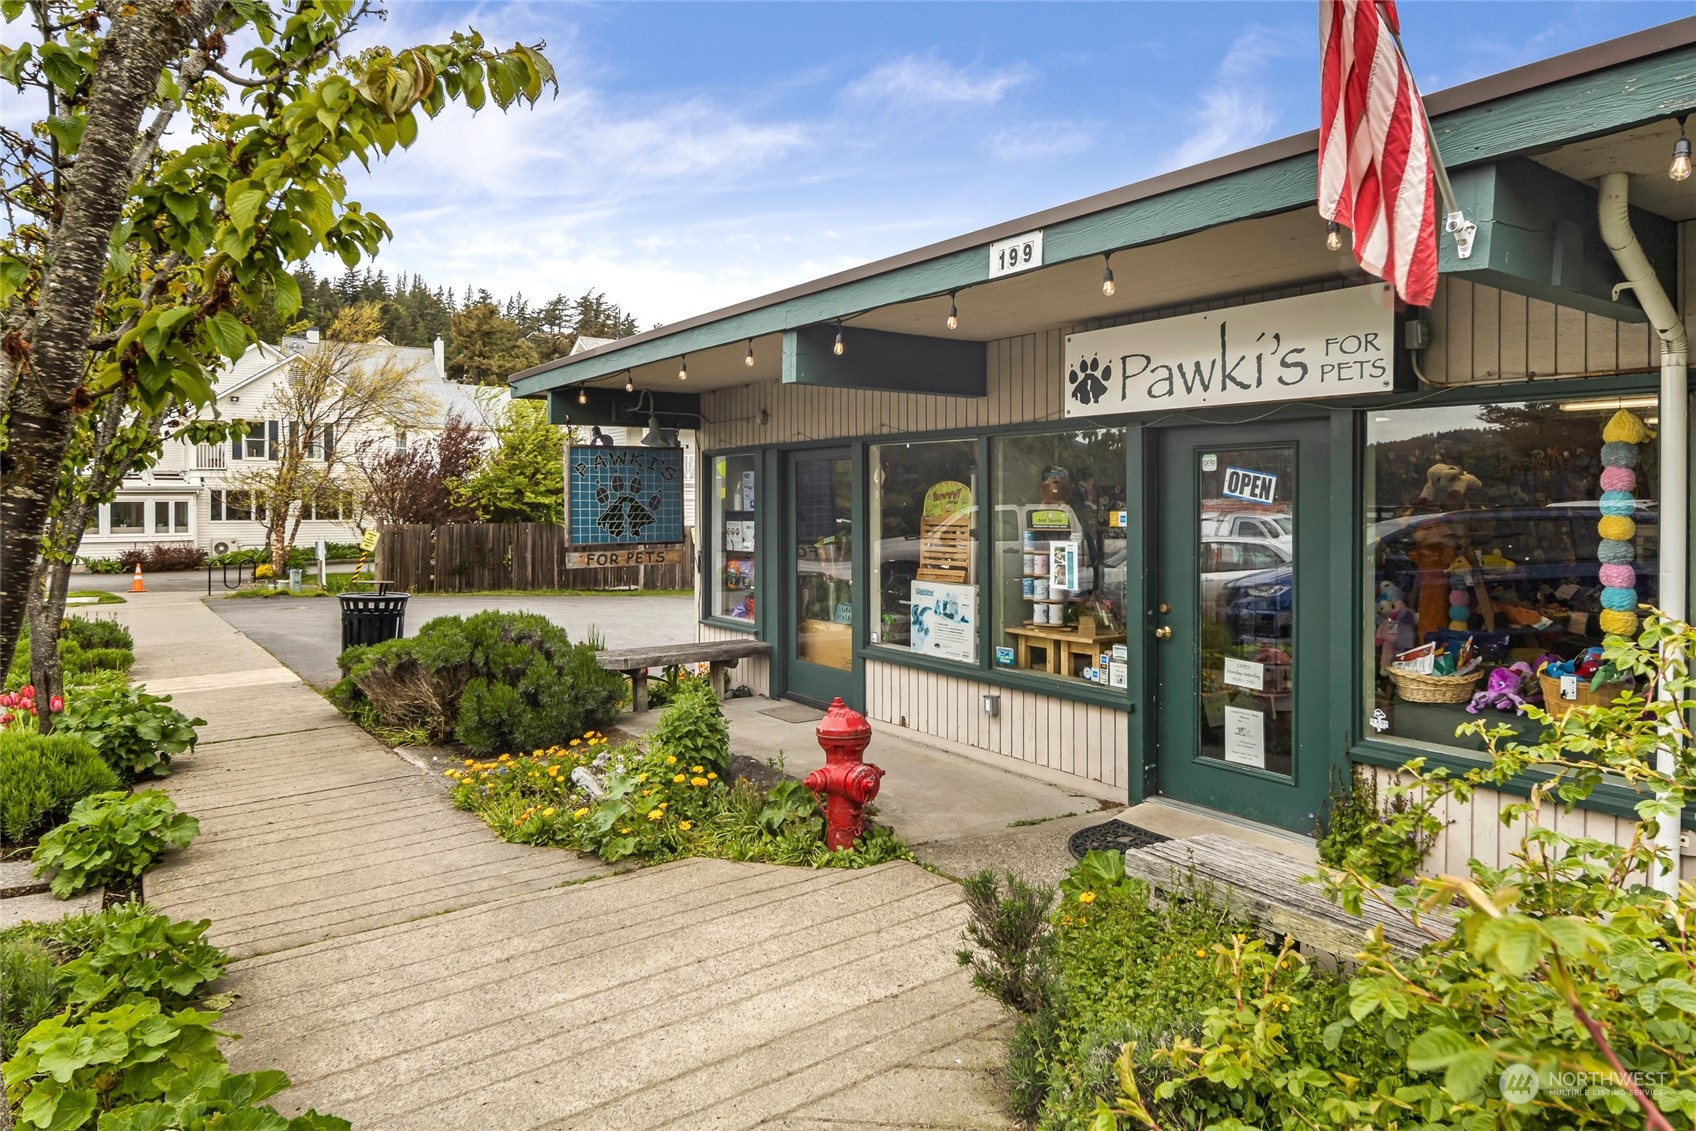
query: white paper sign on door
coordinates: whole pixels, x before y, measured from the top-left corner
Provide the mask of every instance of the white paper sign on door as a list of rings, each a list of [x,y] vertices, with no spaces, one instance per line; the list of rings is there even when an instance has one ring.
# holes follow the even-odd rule
[[[1260,711],[1227,706],[1225,710],[1224,759],[1231,763],[1265,769],[1264,715]]]
[[[1227,657],[1224,661],[1222,680],[1227,685],[1253,690],[1264,690],[1264,681],[1265,665],[1251,661]]]

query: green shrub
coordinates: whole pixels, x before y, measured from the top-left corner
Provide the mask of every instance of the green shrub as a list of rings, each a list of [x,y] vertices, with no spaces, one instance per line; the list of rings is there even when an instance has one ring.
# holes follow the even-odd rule
[[[1399,791],[1380,801],[1376,777],[1369,768],[1357,764],[1345,775],[1333,769],[1330,792],[1314,825],[1320,862],[1333,869],[1354,868],[1378,883],[1397,884],[1415,874],[1441,831],[1443,823],[1433,815],[1431,803]]]
[[[106,669],[96,669],[89,671],[64,673],[64,680],[67,691],[67,700],[79,689],[125,688],[130,686],[128,673],[122,670]]]
[[[594,642],[573,645],[565,631],[537,614],[488,612],[467,618],[445,617],[426,622],[415,637],[348,649],[338,660],[346,678],[334,691],[331,699],[350,715],[369,702],[380,725],[392,729],[422,728],[437,743],[451,736],[475,753],[543,749],[606,724],[616,715],[623,696],[623,678],[598,666]]]
[[[89,572],[95,574],[116,574],[124,572],[126,568],[121,560],[115,557],[106,558],[82,557],[78,558]]]
[[[140,688],[116,684],[82,688],[66,697],[65,709],[56,721],[56,729],[83,737],[113,769],[130,782],[145,775],[164,776],[168,773],[171,757],[193,748],[197,740],[196,727],[206,724],[204,719],[190,718],[169,705],[171,696],[152,696]]]
[[[186,847],[198,833],[198,820],[177,810],[175,803],[161,791],[149,790],[131,794],[115,791],[92,795],[75,803],[68,820],[42,837],[32,857],[36,876],[55,871],[49,884],[54,894],[64,899],[95,886],[127,884],[140,877],[166,849]]]
[[[104,1009],[134,993],[156,999],[167,1009],[190,1005],[205,987],[223,975],[229,955],[203,939],[211,920],[177,921],[130,901],[80,918],[84,921],[54,932],[53,939],[78,953],[58,967],[56,978],[75,1014]]]
[[[721,775],[728,775],[730,764],[729,731],[716,694],[709,684],[692,680],[678,686],[650,737],[650,745],[660,753],[675,755],[679,761],[690,764],[701,763]]]
[[[61,624],[61,638],[72,640],[84,649],[101,648],[112,648],[134,651],[133,636],[127,627],[112,619],[96,619],[70,615]]]
[[[972,967],[972,984],[1008,1008],[1026,1014],[1035,1013],[1049,1001],[1053,988],[1052,954],[1054,939],[1047,919],[1056,894],[1053,886],[1028,884],[1009,871],[1005,875],[1005,883],[987,868],[961,884],[971,918],[962,937],[977,949],[963,948],[956,954],[961,965]]]
[[[217,1013],[188,1009],[167,1013],[156,1000],[140,998],[74,1022],[64,1015],[49,1016],[24,1035],[14,1056],[3,1066],[7,1097],[18,1113],[20,1125],[58,1131],[81,1131],[99,1126],[99,1131],[162,1131],[169,1128],[243,1128],[258,1131],[349,1131],[348,1122],[312,1111],[290,1120],[259,1103],[289,1086],[288,1076],[275,1070],[232,1075],[218,1046]]]
[[[84,648],[73,640],[62,639],[59,646],[62,667],[67,676],[74,674],[99,670],[109,670],[127,673],[134,663],[134,651],[121,648]]]
[[[23,1034],[42,1020],[59,1012],[65,1007],[65,989],[56,981],[54,956],[40,941],[28,935],[8,933],[0,938],[0,1061],[9,1056]]]
[[[119,778],[87,741],[77,736],[56,734],[47,736],[21,729],[0,729],[0,831],[7,842],[21,842],[63,821],[77,803],[87,796],[118,788]]]

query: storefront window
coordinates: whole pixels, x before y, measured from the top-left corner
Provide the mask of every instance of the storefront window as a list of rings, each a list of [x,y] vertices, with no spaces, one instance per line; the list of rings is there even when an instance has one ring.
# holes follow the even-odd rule
[[[755,525],[757,455],[751,453],[716,457],[713,461],[713,484],[710,506],[710,524],[713,552],[712,568],[708,578],[710,615],[751,622],[755,619],[756,550]]]
[[[994,524],[995,665],[1124,687],[1128,678],[1124,610],[1126,575],[1126,502],[1124,433],[1116,429],[997,438],[992,445]]]
[[[976,664],[980,604],[976,555],[978,441],[955,440],[878,446],[871,451],[872,565],[876,582],[872,597],[872,642],[908,648],[933,657]]]
[[[1589,658],[1607,634],[1635,635],[1642,605],[1656,601],[1658,444],[1650,435],[1657,422],[1654,396],[1377,411],[1369,415],[1366,469],[1366,721],[1369,735],[1412,745],[1480,750],[1481,739],[1454,735],[1457,725],[1481,719],[1534,738],[1538,728],[1516,712],[1520,702],[1534,702],[1558,714],[1563,706],[1612,699],[1624,685],[1591,686],[1595,676]]]

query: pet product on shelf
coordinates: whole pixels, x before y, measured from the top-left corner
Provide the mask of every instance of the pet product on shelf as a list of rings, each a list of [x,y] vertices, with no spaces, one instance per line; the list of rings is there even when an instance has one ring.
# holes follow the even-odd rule
[[[1546,710],[1553,714],[1559,709],[1568,709],[1575,707],[1611,706],[1619,695],[1636,687],[1632,679],[1609,681],[1593,687],[1597,673],[1604,668],[1602,649],[1593,645],[1569,661],[1552,660],[1541,665],[1538,672]]]
[[[1432,642],[1397,655],[1387,671],[1402,699],[1409,702],[1453,704],[1467,702],[1483,673],[1481,664],[1469,641],[1463,644],[1458,654],[1452,656]]]

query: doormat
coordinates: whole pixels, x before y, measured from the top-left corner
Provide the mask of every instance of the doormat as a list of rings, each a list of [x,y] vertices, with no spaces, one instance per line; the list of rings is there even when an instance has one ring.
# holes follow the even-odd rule
[[[1076,832],[1069,838],[1067,846],[1073,858],[1080,859],[1090,851],[1098,850],[1121,851],[1146,847],[1173,839],[1168,836],[1115,819],[1099,825],[1087,827]]]
[[[803,704],[788,704],[771,708],[763,709],[758,713],[789,723],[798,723],[815,722],[823,718],[824,712]]]

